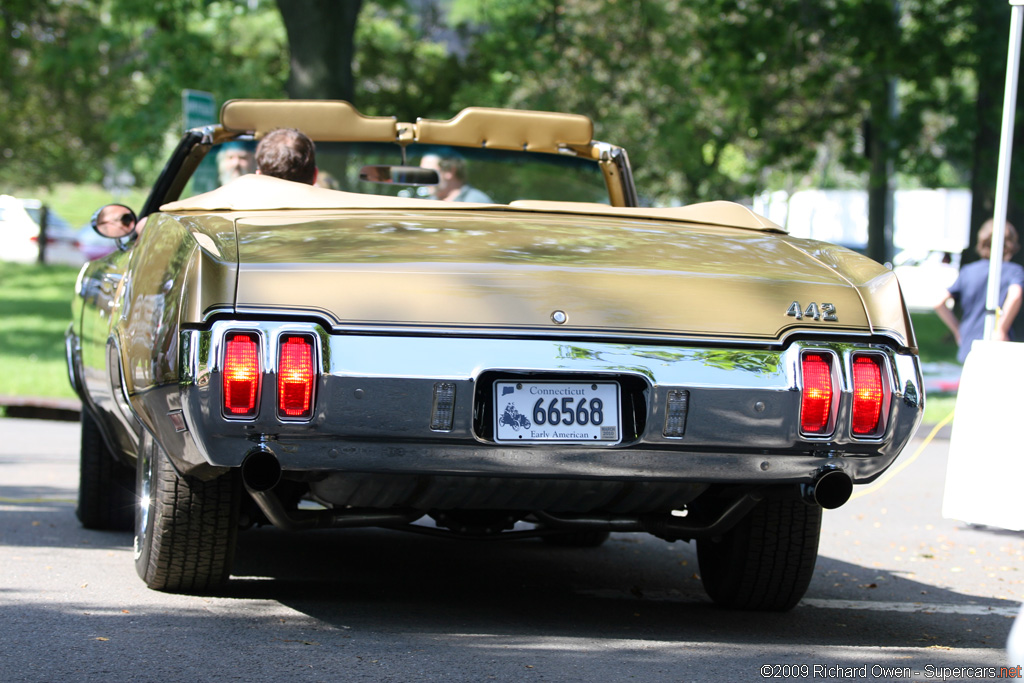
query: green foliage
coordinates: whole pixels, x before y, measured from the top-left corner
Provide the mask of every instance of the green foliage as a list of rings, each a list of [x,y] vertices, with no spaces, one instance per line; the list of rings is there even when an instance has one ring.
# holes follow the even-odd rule
[[[763,185],[762,169],[769,165],[805,172],[816,159],[818,141],[856,110],[850,103],[851,78],[843,74],[844,57],[832,38],[828,5],[781,0],[765,2],[655,0],[611,3],[583,0],[539,4],[513,0],[491,2],[455,0],[452,19],[484,26],[473,35],[472,53],[492,74],[486,81],[466,85],[456,99],[528,108],[576,111],[591,116],[599,125],[598,136],[628,148],[642,192],[657,202],[744,197]]]
[[[1005,61],[1006,35],[982,35],[981,0],[969,3],[946,0],[829,0],[637,0],[631,1],[561,0],[539,3],[522,0],[452,0],[450,19],[468,39],[467,59],[489,74],[462,86],[454,102],[576,111],[590,115],[599,124],[598,136],[628,148],[642,192],[655,201],[743,198],[766,187],[791,185],[814,172],[814,185],[830,185],[838,176],[835,168],[866,172],[864,126],[886,142],[879,148],[894,159],[898,172],[932,186],[963,185],[968,179],[975,152],[972,135],[977,65]],[[891,79],[900,85],[900,110],[893,119],[877,108]]]
[[[444,29],[436,12],[431,13],[428,6],[424,6],[424,14],[417,16],[399,2],[367,2],[360,15],[356,31],[356,52],[353,67],[356,83],[356,101],[363,112],[372,115],[393,115],[404,121],[414,121],[417,117],[448,118],[452,113],[452,98],[462,82],[468,77],[469,71],[437,36]]]
[[[8,0],[0,6],[0,106],[13,124],[0,128],[0,181],[7,190],[62,181],[100,180],[107,166],[132,170],[142,187],[150,183],[180,131],[180,90],[188,88],[212,91],[220,102],[233,97],[282,97],[290,74],[289,58],[309,59],[298,68],[315,73],[339,72],[351,61],[356,102],[364,112],[414,120],[417,116],[448,117],[469,104],[581,112],[596,120],[598,137],[629,149],[640,188],[648,199],[662,203],[718,198],[739,199],[771,187],[862,185],[864,172],[867,125],[908,185],[961,185],[972,179],[982,196],[976,211],[990,211],[1009,11],[1005,2],[948,0],[568,0],[376,0],[346,5],[359,11],[354,43],[301,32],[317,49],[290,50],[280,11],[300,4],[267,0]],[[342,12],[337,5],[301,4],[302,25],[315,28]],[[879,108],[890,78],[898,84],[899,110],[893,118]]]
[[[15,188],[65,181],[102,181],[105,163],[133,172],[143,185],[153,181],[166,156],[167,138],[176,139],[181,131],[181,90],[187,88],[212,91],[220,101],[234,97],[280,97],[287,74],[284,35],[277,13],[271,4],[213,0],[80,0],[76,2],[15,0],[0,7],[0,106],[15,125],[0,127],[0,153],[6,161],[0,168],[0,182]]]

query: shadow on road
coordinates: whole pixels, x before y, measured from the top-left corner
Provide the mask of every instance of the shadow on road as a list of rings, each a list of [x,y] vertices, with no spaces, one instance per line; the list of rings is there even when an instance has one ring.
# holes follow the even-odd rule
[[[836,609],[802,606],[785,615],[722,611],[711,605],[702,588],[693,544],[666,544],[657,540],[616,534],[600,549],[562,549],[531,540],[503,543],[464,542],[429,539],[380,530],[290,534],[256,529],[243,535],[235,568],[236,577],[223,594],[228,597],[277,600],[317,619],[339,627],[380,625],[382,616],[393,628],[429,633],[490,633],[498,623],[504,633],[607,637],[611,634],[686,642],[713,639],[736,643],[784,643],[797,636],[803,645],[905,647],[1002,647],[1011,624],[1008,618]],[[830,599],[827,587],[833,574],[872,577],[899,586],[899,595],[886,596],[898,601],[925,591],[927,604],[963,604],[970,597],[912,581],[885,570],[861,567],[823,556],[816,571],[816,585],[808,596]],[[978,599],[973,602],[1006,608],[1006,601]]]

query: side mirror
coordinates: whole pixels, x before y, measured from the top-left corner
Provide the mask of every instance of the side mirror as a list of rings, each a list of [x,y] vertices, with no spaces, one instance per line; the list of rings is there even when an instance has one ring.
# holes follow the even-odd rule
[[[111,204],[103,207],[95,212],[91,220],[91,226],[100,235],[108,238],[117,239],[123,238],[133,233],[137,224],[137,216],[129,207],[118,204]]]
[[[410,186],[432,186],[439,184],[439,177],[436,170],[415,166],[366,165],[360,169],[360,180],[369,182]]]

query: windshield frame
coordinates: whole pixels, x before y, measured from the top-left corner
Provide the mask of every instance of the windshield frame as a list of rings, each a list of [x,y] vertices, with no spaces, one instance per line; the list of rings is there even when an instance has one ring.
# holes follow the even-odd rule
[[[288,124],[295,112],[322,114],[325,107],[345,108],[373,124],[373,134],[367,141],[393,141],[398,151],[417,141],[417,129],[437,135],[437,129],[455,126],[468,114],[484,116],[508,116],[515,120],[546,116],[558,118],[563,115],[513,110],[495,110],[467,109],[449,121],[420,119],[415,123],[400,123],[388,118],[384,127],[395,130],[394,137],[384,136],[377,130],[386,117],[361,117],[348,103],[340,101],[255,101],[233,100],[226,103],[221,111],[222,120],[244,107],[243,112],[267,110],[266,123],[254,121],[243,129],[237,123],[234,129],[221,124],[196,128],[186,131],[158,178],[139,216],[144,217],[158,210],[161,205],[180,199],[188,182],[214,145],[235,140],[254,141],[274,127],[293,125],[304,128],[297,123]],[[558,156],[567,155],[595,163],[603,175],[610,206],[629,207],[640,206],[626,150],[615,145],[593,140],[585,144],[578,142],[557,145]],[[486,138],[471,144],[466,143],[469,137],[464,136],[443,140],[446,145],[468,153],[472,150],[486,148],[488,144]],[[362,141],[359,131],[353,136],[311,136],[317,144],[334,140]],[[525,142],[521,153],[533,156],[548,153],[530,149]],[[257,124],[264,126],[268,130],[255,130]]]

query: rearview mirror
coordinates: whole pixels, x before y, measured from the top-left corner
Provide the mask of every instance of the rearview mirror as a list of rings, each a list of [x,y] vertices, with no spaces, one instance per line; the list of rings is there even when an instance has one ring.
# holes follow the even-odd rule
[[[377,183],[402,185],[407,186],[430,186],[439,184],[439,177],[436,170],[414,166],[365,165],[360,170],[360,180]]]
[[[135,230],[137,222],[136,214],[128,207],[120,204],[109,204],[96,211],[91,220],[91,226],[99,235],[110,238],[119,239],[128,236]]]

